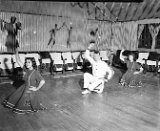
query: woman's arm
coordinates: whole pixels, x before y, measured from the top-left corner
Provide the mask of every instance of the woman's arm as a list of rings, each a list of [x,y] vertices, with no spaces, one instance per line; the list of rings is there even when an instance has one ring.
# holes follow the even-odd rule
[[[23,68],[23,64],[19,56],[18,49],[16,49],[16,61],[21,68]]]
[[[37,91],[42,88],[42,87],[45,83],[45,80],[41,80],[38,86],[39,87],[29,86],[32,87],[28,89],[30,90],[35,91]]]
[[[120,55],[120,60],[125,61],[125,60],[127,57],[128,56],[124,56],[123,53],[125,50],[123,50],[125,49],[121,50]]]
[[[37,88],[38,91],[45,83],[45,80],[41,80]]]
[[[37,91],[41,88],[43,88],[41,87],[45,84],[45,80],[44,79],[38,71],[35,71],[35,79],[37,82],[37,87],[31,86],[30,85],[31,89],[30,87],[29,90],[36,91]]]

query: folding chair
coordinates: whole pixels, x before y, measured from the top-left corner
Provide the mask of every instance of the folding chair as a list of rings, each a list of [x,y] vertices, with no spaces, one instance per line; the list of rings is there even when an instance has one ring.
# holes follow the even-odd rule
[[[108,56],[107,55],[107,51],[100,51],[100,56],[102,61],[108,62],[109,60]]]
[[[146,70],[154,72],[158,73],[159,67],[160,54],[159,54],[156,52],[150,52],[148,57],[149,58],[145,59],[145,69],[148,69]]]
[[[73,72],[74,68],[74,60],[73,60],[71,52],[63,52],[62,55],[63,61],[64,59],[64,64],[65,70],[72,70]]]
[[[62,53],[50,53],[51,58],[52,62],[52,70],[51,68],[52,73],[54,70],[55,72],[62,71],[63,74],[64,70],[64,63],[62,57]]]
[[[44,71],[51,72],[51,58],[49,52],[40,52],[39,56],[40,54],[40,69],[41,73]]]
[[[143,65],[144,63],[145,65],[145,60],[147,60],[149,56],[149,53],[147,52],[141,53],[140,51],[138,59],[135,61]]]
[[[81,54],[81,52],[72,52],[72,58],[73,56],[75,66],[73,67],[76,69],[82,69],[83,67],[83,60]]]

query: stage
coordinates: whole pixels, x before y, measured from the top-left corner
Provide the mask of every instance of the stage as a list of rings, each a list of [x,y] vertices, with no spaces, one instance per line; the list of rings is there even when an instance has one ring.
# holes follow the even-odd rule
[[[32,114],[20,115],[12,113],[9,109],[7,109],[0,105],[0,131],[160,131],[160,101],[159,76],[155,76],[151,73],[145,74],[143,77],[144,86],[141,88],[123,88],[118,85],[118,81],[121,75],[120,71],[116,69],[116,72],[112,80],[105,84],[105,88],[103,94],[97,94],[93,93],[88,95],[81,95],[81,92],[83,73],[79,72],[75,73],[70,72],[70,73],[64,75],[58,74],[54,76],[46,75],[44,77],[46,81],[45,85],[40,92],[44,105],[49,108],[45,111],[41,111],[37,113]],[[9,83],[0,85],[0,102],[2,102],[3,98],[8,94],[15,90]]]

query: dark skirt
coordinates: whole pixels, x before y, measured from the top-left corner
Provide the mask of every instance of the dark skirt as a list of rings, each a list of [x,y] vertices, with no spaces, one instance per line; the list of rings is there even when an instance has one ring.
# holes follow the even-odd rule
[[[33,91],[26,90],[26,86],[24,85],[23,85],[17,89],[14,93],[10,95],[4,100],[2,104],[6,107],[7,107],[13,110],[15,113],[22,114],[33,112],[37,112],[39,110],[43,110],[45,109],[42,105],[40,101],[40,99],[38,91],[35,92]]]
[[[15,52],[15,51],[17,47],[18,49],[19,45],[18,41],[15,36],[9,35],[8,35],[6,39],[5,47],[6,46],[7,47],[7,51],[10,52]]]
[[[138,74],[134,75],[133,73],[135,73],[131,71],[127,71],[122,77],[120,82],[124,85],[133,87],[138,86],[142,86],[141,75],[142,74]]]

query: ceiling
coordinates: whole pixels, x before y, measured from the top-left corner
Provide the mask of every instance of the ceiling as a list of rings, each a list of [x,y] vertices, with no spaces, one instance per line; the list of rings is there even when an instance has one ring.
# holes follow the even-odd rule
[[[139,3],[133,2],[79,2],[81,3],[75,2],[71,4],[74,5],[72,6],[86,9],[87,13],[89,16],[94,15],[95,18],[99,20],[107,20],[112,22],[119,21],[123,21],[121,22],[128,21],[135,21],[139,20],[156,18],[160,18],[160,0],[142,0],[144,1]]]
[[[160,0],[144,0],[141,2],[67,2],[67,6],[64,7],[71,11],[70,16],[71,18],[73,15],[74,11],[78,11],[76,13],[82,14],[83,16],[84,12],[88,19],[92,19],[101,20],[112,22],[116,22],[120,21],[121,22],[130,21],[134,21],[147,19],[160,18]],[[40,0],[44,2],[41,2],[43,4],[39,4],[36,2],[31,2],[30,0],[30,4],[20,1],[17,0],[15,4],[15,0],[10,0],[10,2],[7,0],[7,2],[3,0],[1,0],[0,7],[1,11],[7,11],[16,12],[29,13],[51,15],[57,14],[55,13],[60,12],[58,6],[53,1],[49,0],[49,2],[45,2],[42,0]],[[61,9],[63,9],[61,13],[61,14],[65,13],[66,16],[66,14],[63,8]],[[64,4],[66,5],[66,1]],[[55,11],[52,10],[56,9],[55,10]]]

